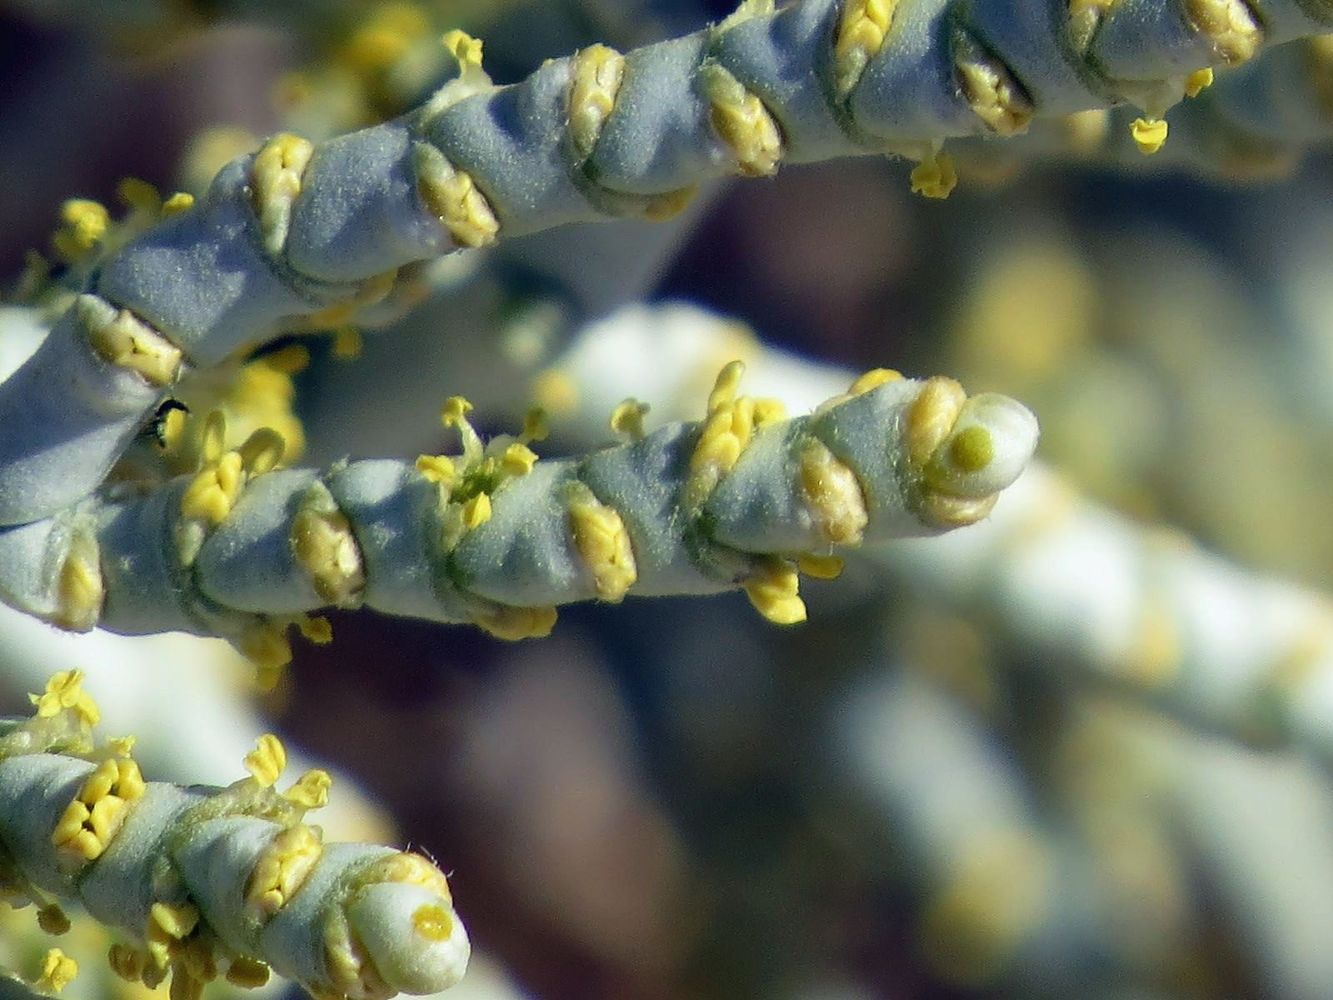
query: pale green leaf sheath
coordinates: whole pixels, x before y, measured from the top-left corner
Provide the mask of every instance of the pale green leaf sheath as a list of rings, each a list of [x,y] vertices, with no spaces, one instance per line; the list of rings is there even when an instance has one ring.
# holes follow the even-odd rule
[[[95,499],[57,516],[0,534],[0,592],[32,614],[132,633],[178,630],[226,636],[263,665],[278,666],[288,655],[282,630],[295,621],[313,638],[321,638],[321,624],[303,616],[323,606],[361,607],[444,622],[473,622],[500,638],[515,639],[549,633],[557,604],[588,599],[619,601],[626,595],[703,594],[742,587],[763,615],[784,625],[804,619],[797,572],[824,578],[838,574],[834,547],[936,533],[981,519],[1025,466],[1038,439],[1035,418],[1018,403],[990,393],[969,398],[952,379],[909,380],[884,368],[868,373],[810,415],[788,418],[779,402],[737,394],[743,366],[733,361],[718,376],[702,420],[643,433],[643,405],[630,400],[617,407],[611,425],[629,441],[576,459],[539,460],[530,446],[544,434],[535,416],[521,434],[482,442],[467,419],[466,400],[448,400],[442,419],[462,437],[462,454],[352,462],[326,470],[276,470],[271,436],[261,431],[235,451],[221,450],[222,429],[214,417],[200,470],[136,499]]]
[[[465,967],[470,949],[444,875],[422,856],[368,844],[323,843],[319,828],[304,822],[305,813],[324,804],[330,782],[326,772],[309,771],[282,793],[275,787],[285,766],[285,751],[275,736],[264,735],[243,762],[251,775],[223,789],[145,781],[131,755],[132,738],[94,744],[91,731],[99,715],[76,670],[53,676],[29,720],[0,722],[0,891],[14,905],[36,904],[41,928],[58,935],[70,927],[56,900],[77,901],[97,920],[125,936],[108,954],[112,968],[125,979],[154,987],[170,976],[172,1000],[197,1000],[206,983],[221,976],[242,988],[263,985],[272,970],[297,982],[316,997],[384,1000],[400,992],[431,994],[455,984]],[[56,963],[52,975],[71,976]]]
[[[820,0],[807,0],[776,11],[767,0],[748,0],[735,15],[703,32],[622,54],[599,45],[545,64],[521,84],[494,88],[480,67],[480,44],[457,32],[445,37],[460,72],[421,108],[403,118],[315,146],[292,135],[277,136],[256,154],[224,167],[206,196],[101,262],[83,296],[26,366],[0,387],[0,524],[19,524],[50,516],[91,493],[185,367],[212,365],[302,319],[388,294],[398,267],[443,253],[569,222],[619,216],[661,217],[678,209],[700,182],[725,174],[766,175],[783,161],[802,162],[853,154],[894,152],[920,160],[912,184],[925,195],[944,196],[954,185],[953,167],[941,145],[956,137],[1018,135],[1032,122],[1129,101],[1146,114],[1132,123],[1136,145],[1150,153],[1166,139],[1163,115],[1211,67],[1244,63],[1263,45],[1329,30],[1333,15],[1329,0]]]

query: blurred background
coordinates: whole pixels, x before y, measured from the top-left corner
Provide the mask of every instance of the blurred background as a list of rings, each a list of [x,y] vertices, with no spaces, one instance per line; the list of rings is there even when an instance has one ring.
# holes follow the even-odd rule
[[[629,394],[653,403],[648,422],[700,416],[711,377],[732,356],[746,359],[754,384],[807,409],[857,372],[881,365],[1019,397],[1040,417],[1042,464],[984,526],[852,560],[840,581],[806,583],[809,622],[787,630],[767,624],[738,595],[563,608],[551,639],[508,645],[473,629],[334,612],[332,646],[303,645],[276,691],[257,695],[247,666],[217,640],[64,637],[7,611],[0,619],[2,707],[16,713],[54,670],[84,666],[106,713],[105,732],[135,731],[151,777],[227,783],[256,735],[270,729],[341,775],[326,827],[341,838],[380,837],[430,853],[448,873],[479,958],[456,997],[606,998],[1333,998],[1333,616],[1326,593],[1333,564],[1333,210],[1328,163],[1316,144],[1241,182],[1214,173],[995,143],[959,158],[963,184],[943,203],[910,195],[906,163],[871,158],[782,170],[778,177],[707,191],[676,221],[570,228],[451,258],[415,276],[411,315],[283,339],[307,348],[287,435],[302,464],[447,448],[435,414],[446,395],[467,393],[488,430],[507,431],[534,399],[554,418],[543,456],[605,443],[608,408]],[[79,276],[50,246],[65,198],[95,198],[133,230],[121,179],[199,193],[217,166],[282,128],[316,139],[402,113],[449,72],[438,37],[454,26],[484,37],[486,68],[502,83],[594,40],[626,48],[700,27],[728,9],[690,0],[441,0],[379,4],[358,0],[0,0],[0,355],[36,341],[59,289]],[[0,916],[0,964],[23,968],[43,951],[28,912]],[[142,991],[96,971],[70,989],[101,997]]]

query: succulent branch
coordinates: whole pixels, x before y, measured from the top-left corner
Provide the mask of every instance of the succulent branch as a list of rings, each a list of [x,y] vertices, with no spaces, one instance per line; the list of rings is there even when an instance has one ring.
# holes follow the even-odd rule
[[[285,750],[274,735],[262,736],[244,762],[250,776],[221,789],[145,781],[132,755],[132,738],[96,743],[91,732],[100,717],[76,670],[55,674],[42,694],[32,696],[36,712],[27,720],[9,720],[0,731],[0,886],[12,905],[35,904],[42,929],[58,934],[69,928],[58,901],[77,901],[98,921],[128,937],[108,954],[113,970],[124,979],[154,987],[170,977],[173,999],[197,998],[206,983],[220,977],[245,988],[264,984],[271,968],[316,995],[381,1000],[401,992],[434,993],[458,981],[468,958],[468,939],[455,913],[445,876],[423,856],[374,845],[323,843],[320,829],[305,822],[306,813],[326,801],[330,779],[323,771],[309,771],[281,793],[275,787],[286,765]],[[73,973],[57,964],[46,979],[68,979]]]
[[[574,459],[539,460],[530,446],[545,433],[535,414],[520,434],[481,442],[460,396],[446,402],[442,420],[462,438],[462,454],[343,463],[327,471],[274,469],[282,440],[261,429],[235,450],[224,450],[222,420],[214,415],[205,427],[200,468],[138,498],[107,497],[0,535],[5,599],[57,623],[132,633],[178,630],[227,636],[261,663],[277,667],[290,656],[283,633],[293,621],[318,642],[325,627],[305,617],[322,606],[365,607],[443,622],[474,622],[498,637],[513,639],[549,633],[559,604],[591,598],[617,602],[626,595],[708,593],[741,587],[764,616],[785,625],[806,617],[797,589],[799,571],[821,578],[838,574],[834,548],[938,532],[983,518],[1025,465],[1036,443],[1036,421],[1019,403],[991,393],[969,398],[953,379],[914,381],[888,370],[871,371],[807,416],[788,418],[780,402],[738,394],[742,365],[735,361],[719,373],[703,421],[673,424],[644,435],[641,404],[627,400],[611,418],[627,442]]]
[[[916,182],[926,193],[947,194],[953,167],[939,152],[943,141],[968,135],[1018,135],[1033,121],[1129,101],[1147,113],[1133,124],[1136,143],[1152,150],[1166,137],[1160,115],[1198,85],[1209,67],[1241,64],[1266,45],[1320,32],[1333,16],[1325,4],[1292,0],[1125,0],[1119,3],[947,3],[937,0],[886,2],[811,0],[777,10],[768,0],[747,0],[734,15],[705,31],[624,54],[599,45],[544,65],[522,83],[496,88],[481,67],[479,43],[458,31],[445,38],[459,72],[421,107],[399,119],[316,146],[294,135],[275,135],[259,152],[224,167],[205,196],[102,261],[85,296],[65,315],[36,356],[0,388],[0,523],[18,524],[49,516],[91,493],[184,369],[214,364],[299,318],[384,297],[399,267],[439,254],[574,221],[671,214],[706,180],[727,174],[764,175],[787,163],[892,151],[921,160]]]

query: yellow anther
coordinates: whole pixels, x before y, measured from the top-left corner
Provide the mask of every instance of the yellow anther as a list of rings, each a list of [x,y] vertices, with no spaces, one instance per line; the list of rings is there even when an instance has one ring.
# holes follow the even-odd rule
[[[318,809],[327,804],[329,791],[332,783],[332,778],[325,770],[313,769],[303,774],[283,795],[286,800],[308,809]]]
[[[1210,67],[1205,67],[1192,73],[1186,78],[1184,91],[1187,98],[1195,98],[1214,83],[1214,70]]]
[[[475,624],[493,637],[508,641],[517,641],[529,638],[544,638],[550,634],[557,619],[557,610],[553,607],[520,607],[498,606],[490,611],[476,614],[473,619]]]
[[[113,756],[124,758],[130,755],[137,741],[136,737],[130,735],[125,736],[114,737],[107,740],[107,749]]]
[[[738,172],[745,176],[768,176],[775,173],[784,151],[782,137],[777,123],[758,97],[747,89],[736,77],[719,64],[707,64],[701,71],[704,93],[710,104],[710,120],[717,134],[731,150],[736,159]]]
[[[452,396],[445,401],[441,413],[441,421],[445,427],[460,426],[465,420],[467,414],[473,410],[473,404],[464,397],[460,396]]]
[[[863,490],[853,470],[840,460],[823,443],[813,440],[803,448],[800,457],[800,479],[807,509],[816,528],[831,544],[850,545],[859,544],[869,520]]]
[[[1034,112],[1030,102],[1008,69],[968,36],[962,35],[955,45],[954,63],[957,80],[970,107],[990,131],[1005,137],[1025,132]]]
[[[642,439],[645,435],[644,424],[644,417],[650,409],[649,405],[632,398],[628,398],[616,406],[610,417],[610,427],[615,433],[627,436],[630,440],[637,441]]]
[[[105,593],[99,558],[99,548],[94,533],[90,532],[75,532],[64,561],[61,565],[57,582],[57,599],[52,621],[61,627],[73,631],[87,631],[95,626],[100,616]]]
[[[186,412],[181,409],[170,409],[160,416],[154,426],[157,439],[162,448],[166,451],[174,451],[180,446],[188,421]]]
[[[176,903],[154,902],[150,909],[150,924],[168,937],[177,940],[181,940],[190,934],[198,924],[200,917],[198,909],[190,903]]]
[[[68,917],[57,903],[49,903],[38,909],[36,916],[39,928],[46,933],[57,936],[67,933],[70,929],[71,925]]]
[[[440,942],[448,940],[454,931],[454,918],[450,912],[438,904],[423,904],[412,913],[411,921],[414,932],[429,941]]]
[[[37,989],[45,992],[58,993],[71,983],[78,973],[78,966],[75,960],[66,955],[58,948],[52,948],[47,951],[44,957],[42,969],[39,977],[33,984]]]
[[[285,748],[278,737],[272,734],[263,734],[256,742],[256,747],[243,758],[243,765],[261,787],[270,787],[274,785],[287,765]]]
[[[76,264],[88,258],[104,239],[110,222],[109,214],[106,208],[98,202],[86,199],[70,199],[62,204],[60,214],[62,225],[52,238],[52,244],[58,256],[67,263]]]
[[[343,326],[334,332],[333,343],[333,353],[335,357],[345,360],[355,359],[361,355],[363,348],[363,339],[359,330],[352,326]]]
[[[771,622],[784,625],[799,623],[807,618],[805,605],[798,595],[799,579],[797,572],[785,563],[777,560],[770,560],[763,563],[743,585],[748,598],[758,612]]]
[[[943,376],[937,376],[928,380],[907,411],[905,419],[904,437],[909,456],[914,463],[923,464],[931,457],[953,428],[966,399],[966,393],[957,381]]]
[[[499,230],[499,223],[485,196],[477,188],[471,176],[451,165],[439,150],[425,142],[418,142],[415,147],[414,160],[418,181],[418,190],[427,208],[445,227],[456,244],[463,247],[481,247],[494,241]]]
[[[117,943],[111,945],[108,954],[108,962],[113,972],[120,978],[131,983],[139,983],[142,977],[147,958],[143,951],[133,947]]]
[[[453,483],[457,475],[455,464],[450,457],[439,455],[428,455],[424,454],[418,456],[415,463],[415,468],[428,480],[441,484],[447,487]]]
[[[259,224],[263,245],[272,254],[280,254],[284,246],[290,225],[292,206],[300,192],[302,177],[313,155],[314,147],[308,140],[283,132],[269,140],[255,156],[251,169],[251,191],[254,208],[259,217]]]
[[[308,500],[293,519],[291,533],[292,548],[295,559],[309,575],[316,592],[323,601],[339,606],[352,605],[365,586],[364,564],[360,548],[346,516],[332,506],[325,507],[317,501]]]
[[[834,46],[834,64],[835,84],[838,95],[842,97],[849,95],[859,81],[869,60],[882,49],[887,32],[891,26],[897,0],[845,0],[839,21]]]
[[[118,777],[118,770],[115,761],[110,759],[102,762],[84,782],[77,797],[82,802],[90,808],[109,794]]]
[[[236,957],[231,962],[225,974],[226,981],[242,989],[256,989],[265,985],[270,977],[269,967],[260,961],[244,957]]]
[[[103,761],[85,780],[76,796],[63,812],[52,833],[51,844],[84,862],[94,860],[106,850],[124,822],[130,803],[142,796],[146,787],[138,768],[132,760],[110,758]]]
[[[443,45],[455,58],[462,68],[473,67],[479,68],[482,64],[483,48],[483,42],[459,29],[453,29],[445,33],[441,40]]]
[[[143,795],[146,790],[146,785],[139,767],[136,762],[122,755],[113,760],[117,769],[116,783],[114,790],[116,795],[127,802],[135,801]],[[133,737],[123,738],[129,740],[132,746]]]
[[[1245,0],[1187,0],[1186,13],[1196,30],[1208,37],[1219,57],[1229,66],[1235,66],[1252,59],[1263,41],[1263,33]]]
[[[320,616],[299,616],[296,621],[297,627],[302,636],[308,641],[316,645],[327,645],[333,641],[333,631],[331,623],[327,618]]]
[[[549,420],[546,410],[539,406],[530,408],[525,415],[523,427],[518,440],[523,443],[537,443],[545,440],[550,435]]]
[[[798,570],[816,579],[825,580],[837,579],[843,571],[845,564],[841,558],[831,555],[818,555],[811,553],[802,553],[797,558],[797,566]]]
[[[252,916],[258,919],[267,919],[279,911],[300,887],[313,869],[323,851],[318,830],[303,824],[281,831],[260,855],[252,871],[245,890],[245,906]]]
[[[958,178],[952,157],[943,152],[938,152],[918,163],[910,173],[911,192],[932,199],[945,199],[950,195],[956,186]]]
[[[469,530],[477,528],[489,521],[492,515],[492,509],[490,497],[485,493],[479,493],[463,504],[462,517],[464,526]]]
[[[734,402],[736,398],[736,393],[744,371],[744,363],[739,360],[733,360],[725,365],[718,374],[708,399],[706,412],[711,415]]]
[[[184,517],[198,519],[213,527],[223,522],[230,513],[244,485],[244,470],[240,453],[232,450],[221,455],[216,464],[207,465],[196,474],[182,495],[181,512]]]
[[[742,361],[731,361],[720,371],[708,400],[707,415],[691,458],[690,466],[689,503],[699,502],[710,494],[720,477],[733,467],[750,441],[756,426],[756,401],[749,397],[738,397],[736,391],[744,369]],[[765,418],[771,418],[774,412],[768,404],[762,410]]]
[[[614,509],[589,496],[570,504],[571,530],[575,545],[593,577],[598,596],[605,601],[619,602],[637,579],[637,569],[630,538],[620,514]]]
[[[860,395],[888,383],[904,380],[902,374],[895,370],[883,368],[877,368],[865,372],[854,380],[847,390],[848,395],[853,396]]]
[[[163,202],[161,210],[162,217],[170,217],[181,213],[193,207],[195,199],[193,195],[186,192],[176,192]]]
[[[569,136],[578,156],[585,159],[590,154],[600,135],[606,119],[612,111],[623,78],[624,58],[619,52],[605,45],[596,44],[580,51],[574,58],[568,103]]]
[[[285,441],[281,434],[269,427],[261,427],[252,433],[238,449],[241,465],[248,477],[255,477],[273,470],[282,460],[285,450]]]
[[[524,444],[516,442],[506,447],[501,458],[501,467],[504,472],[512,476],[520,476],[528,474],[538,461],[538,456]]]
[[[95,726],[100,720],[100,712],[92,698],[82,688],[83,672],[77,669],[57,672],[48,680],[43,694],[29,696],[39,718],[51,718],[63,710],[73,710],[84,725]]]
[[[53,846],[64,850],[76,858],[87,860],[94,860],[101,852],[95,836],[85,828],[91,814],[88,806],[76,798],[68,804],[53,828],[50,839]]]
[[[1131,124],[1130,129],[1133,140],[1141,153],[1147,157],[1158,152],[1166,141],[1168,134],[1168,123],[1161,119],[1149,119],[1140,117],[1135,119]]]
[[[97,355],[109,363],[139,373],[150,385],[163,386],[171,384],[178,376],[183,353],[169,341],[127,310],[121,310],[108,320],[102,310],[81,305],[79,315],[88,337],[88,342]]]

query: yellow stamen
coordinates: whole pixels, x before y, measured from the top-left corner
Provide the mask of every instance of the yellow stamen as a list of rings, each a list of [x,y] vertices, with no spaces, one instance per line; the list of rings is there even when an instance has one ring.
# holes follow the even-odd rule
[[[97,201],[86,199],[70,199],[62,204],[60,213],[62,226],[52,238],[52,244],[58,256],[67,263],[77,264],[92,256],[105,237],[110,223],[109,211]]]
[[[317,595],[326,602],[339,606],[353,605],[365,586],[364,564],[360,548],[347,518],[330,503],[326,506],[317,499],[308,499],[293,519],[291,533],[292,550],[296,561],[307,572]]]
[[[883,47],[886,35],[891,26],[898,0],[845,0],[839,21],[834,46],[834,66],[835,84],[838,95],[842,97],[849,95],[859,81],[867,64]]]
[[[593,577],[598,597],[609,602],[619,602],[637,579],[637,569],[629,535],[619,513],[614,509],[589,496],[570,505],[571,530],[576,547]]]
[[[802,622],[807,618],[805,605],[798,595],[799,576],[790,566],[778,560],[768,560],[761,564],[750,578],[744,582],[743,587],[751,603],[766,619],[777,624],[787,625]]]
[[[707,64],[702,71],[703,91],[710,104],[710,120],[717,134],[736,157],[738,172],[746,177],[768,176],[774,174],[784,151],[782,138],[778,125],[757,95],[751,92],[725,68],[717,64]]]
[[[644,425],[644,417],[650,408],[648,404],[629,398],[618,404],[612,412],[610,419],[610,426],[615,433],[624,435],[634,442],[640,440],[645,436]]]
[[[76,961],[63,953],[58,947],[47,950],[43,963],[42,970],[39,977],[33,984],[37,989],[52,993],[58,993],[71,983],[78,973],[78,966]]]
[[[853,470],[840,460],[822,443],[812,440],[802,451],[800,457],[800,476],[806,507],[814,524],[824,538],[832,544],[855,545],[860,543],[869,520],[863,490]]]
[[[969,105],[990,131],[1004,137],[1025,132],[1033,114],[1033,108],[1019,85],[1004,65],[987,53],[969,36],[963,35],[955,44],[955,71],[958,82]]]
[[[252,871],[245,890],[245,906],[254,918],[264,920],[273,916],[289,901],[312,871],[323,851],[319,830],[303,823],[281,831],[260,855]]]
[[[243,765],[261,787],[270,787],[275,784],[286,766],[286,753],[281,741],[274,734],[264,734],[256,742],[256,747],[243,758]]]
[[[447,456],[422,454],[418,456],[415,463],[415,468],[426,478],[431,481],[448,487],[454,482],[457,472],[453,460]]]
[[[930,458],[952,429],[966,399],[966,393],[958,382],[947,377],[937,376],[928,380],[908,410],[905,419],[904,437],[909,456],[914,463],[923,464]]]
[[[498,606],[494,610],[477,614],[473,622],[493,637],[509,641],[516,641],[529,638],[542,638],[549,635],[557,619],[557,610],[553,607],[520,607]]]
[[[462,517],[464,526],[470,530],[479,527],[489,521],[492,515],[492,509],[490,497],[485,493],[479,493],[464,504],[462,510]]]
[[[958,178],[952,158],[947,153],[939,152],[923,160],[910,172],[911,192],[932,199],[945,199],[950,195],[956,186]]]
[[[307,809],[321,809],[327,802],[332,782],[331,776],[325,770],[315,769],[306,772],[293,786],[283,793],[283,798]]]
[[[1168,134],[1168,123],[1161,119],[1149,119],[1140,117],[1132,121],[1130,129],[1132,138],[1141,153],[1146,156],[1150,156],[1158,152],[1166,142]]]
[[[1214,83],[1214,70],[1210,67],[1205,67],[1190,74],[1186,79],[1184,93],[1189,98],[1195,98]]]
[[[427,208],[445,227],[456,244],[463,247],[481,247],[495,241],[500,226],[493,210],[469,174],[454,167],[439,150],[425,142],[417,142],[414,148],[414,160],[418,181],[418,190]]]
[[[100,720],[100,712],[92,698],[82,688],[83,672],[79,670],[59,671],[48,680],[43,694],[29,696],[39,718],[51,718],[63,710],[72,709],[84,725],[96,726]]]
[[[96,307],[93,300],[81,298],[77,307],[81,323],[87,334],[89,344],[98,356],[109,363],[138,373],[152,386],[166,386],[173,383],[179,373],[183,353],[161,334],[154,330],[128,310],[121,309],[108,319],[105,309]]]
[[[623,78],[624,58],[619,52],[605,45],[596,44],[580,51],[574,58],[568,103],[569,136],[578,156],[583,159],[590,155],[600,135],[606,119],[612,111]]]
[[[292,207],[301,189],[302,177],[313,155],[314,147],[309,141],[288,133],[282,133],[269,140],[255,156],[251,168],[251,189],[254,208],[259,217],[261,235],[264,247],[275,256],[283,250],[290,225]]]
[[[824,556],[804,552],[797,557],[797,566],[799,570],[816,579],[827,580],[837,579],[841,574],[844,568],[844,561],[839,557],[830,555]]]

